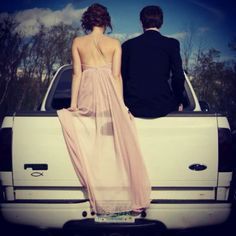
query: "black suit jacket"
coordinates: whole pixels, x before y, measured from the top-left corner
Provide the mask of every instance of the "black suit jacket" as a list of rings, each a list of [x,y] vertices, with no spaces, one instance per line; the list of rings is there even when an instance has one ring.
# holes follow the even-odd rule
[[[179,104],[183,102],[184,80],[185,80],[180,53],[180,49],[179,42],[175,39],[162,36],[159,32],[152,30],[148,30],[141,35],[127,41],[122,44],[122,73],[124,92],[124,99],[126,105],[134,116],[141,117],[160,117],[177,110]]]

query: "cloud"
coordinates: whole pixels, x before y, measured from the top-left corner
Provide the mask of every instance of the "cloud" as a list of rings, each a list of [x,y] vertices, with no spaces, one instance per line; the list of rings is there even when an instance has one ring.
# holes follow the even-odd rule
[[[137,32],[135,33],[130,34],[122,33],[116,33],[110,34],[110,36],[117,39],[121,42],[123,42],[129,39],[131,39],[138,36],[142,34],[143,33]],[[169,35],[166,36],[169,37],[175,38],[179,40],[180,40],[184,39],[187,35],[189,33],[185,32],[179,32]]]
[[[16,19],[19,23],[19,25],[18,29],[23,32],[24,32],[26,36],[32,36],[36,34],[37,33],[39,29],[40,23],[42,23],[47,27],[49,27],[57,24],[60,22],[62,22],[66,24],[79,24],[82,15],[85,10],[86,9],[75,9],[72,4],[69,4],[64,8],[60,10],[56,10],[54,11],[50,9],[40,8],[27,9],[27,10],[20,11],[16,13],[15,14]],[[7,13],[2,13],[1,15],[5,14]]]
[[[186,38],[187,34],[187,32],[179,32],[175,33],[167,36],[173,38],[180,40],[184,40],[182,39]]]
[[[130,39],[138,36],[142,34],[143,33],[135,32],[137,33],[128,34],[128,39]]]
[[[198,30],[198,32],[202,34],[203,33],[205,33],[211,30],[210,29],[209,27],[202,26],[204,27],[200,27],[196,30]]]
[[[137,32],[135,33],[130,34],[122,33],[118,33],[110,34],[111,37],[118,39],[121,43],[129,39],[139,36],[141,33]]]
[[[224,13],[220,10],[207,4],[202,2],[198,0],[190,0],[191,3],[192,1],[192,3],[213,14],[219,19],[223,19],[225,17]]]
[[[190,34],[193,34],[193,36],[195,32],[181,31],[183,32],[177,32],[166,36],[169,37],[174,38],[180,40],[184,40],[185,38],[190,36]],[[198,35],[203,34],[211,30],[209,29],[211,28],[204,26],[197,28],[196,32]]]
[[[114,33],[110,34],[110,36],[117,39],[121,42],[123,42],[127,40],[128,38],[127,34],[123,33]]]
[[[0,20],[4,19],[5,18],[9,15],[7,12],[4,12],[0,14]]]

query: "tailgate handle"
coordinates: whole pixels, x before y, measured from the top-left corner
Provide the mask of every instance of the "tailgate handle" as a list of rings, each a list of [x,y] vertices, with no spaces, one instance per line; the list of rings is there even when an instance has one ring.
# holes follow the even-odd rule
[[[48,170],[48,164],[24,164],[24,169],[41,170]]]
[[[193,164],[189,166],[189,170],[190,169],[194,171],[202,171],[208,168],[206,167],[208,166],[201,164]]]

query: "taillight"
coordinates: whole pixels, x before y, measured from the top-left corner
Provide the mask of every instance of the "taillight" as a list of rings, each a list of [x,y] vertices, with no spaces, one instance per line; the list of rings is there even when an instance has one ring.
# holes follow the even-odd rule
[[[218,128],[218,151],[219,163],[218,168],[219,172],[232,172],[233,170],[233,148],[232,135],[230,130],[226,128]]]
[[[12,128],[1,128],[0,131],[0,171],[12,171]]]

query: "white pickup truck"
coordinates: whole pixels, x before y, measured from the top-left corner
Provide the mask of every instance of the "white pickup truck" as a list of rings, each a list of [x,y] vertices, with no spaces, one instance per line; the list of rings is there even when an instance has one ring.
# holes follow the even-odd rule
[[[226,221],[231,211],[231,205],[232,153],[232,136],[226,116],[202,110],[189,80],[186,75],[185,90],[185,98],[184,111],[172,113],[162,118],[151,119],[135,118],[135,121],[144,158],[152,184],[151,205],[146,211],[136,217],[135,223],[128,223],[140,227],[145,226],[150,222],[161,222],[167,229],[179,229],[218,224]],[[61,228],[75,224],[79,227],[103,226],[108,227],[110,223],[94,223],[95,214],[90,209],[88,200],[75,172],[68,153],[59,121],[56,113],[57,109],[69,106],[72,69],[71,65],[65,65],[57,71],[49,87],[41,106],[40,111],[28,112],[18,112],[5,116],[0,132],[0,149],[1,213],[4,219],[13,223],[28,225],[44,228]],[[118,226],[128,225],[124,223]]]

